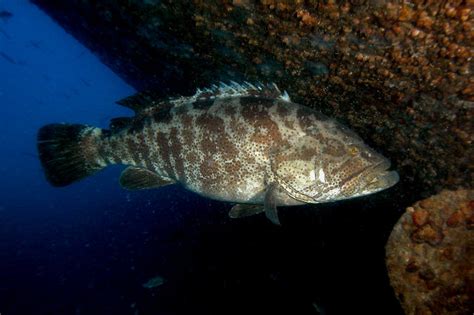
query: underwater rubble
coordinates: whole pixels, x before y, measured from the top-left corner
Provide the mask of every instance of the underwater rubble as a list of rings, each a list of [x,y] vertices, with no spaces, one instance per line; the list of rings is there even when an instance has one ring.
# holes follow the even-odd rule
[[[473,314],[474,308],[474,190],[460,190],[454,191],[444,190],[439,194],[415,203],[412,207],[408,207],[396,225],[390,236],[386,246],[386,263],[391,283],[397,297],[407,314]]]
[[[99,55],[103,61],[138,89],[160,87],[165,82],[169,90],[161,91],[164,96],[174,91],[192,93],[193,89],[223,80],[272,81],[289,91],[295,101],[318,109],[344,122],[391,157],[405,182],[411,183],[426,196],[442,189],[473,186],[474,84],[472,56],[474,52],[473,0],[425,1],[375,1],[363,0],[341,1],[275,1],[271,0],[251,1],[246,0],[194,1],[147,0],[95,1],[84,0],[60,1],[33,0],[64,27]]]

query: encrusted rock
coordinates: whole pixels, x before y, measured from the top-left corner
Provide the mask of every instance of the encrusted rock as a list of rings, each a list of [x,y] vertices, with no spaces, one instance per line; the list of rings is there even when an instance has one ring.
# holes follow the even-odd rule
[[[420,209],[416,211],[413,210],[412,217],[412,219],[415,225],[419,227],[420,227],[426,224],[429,214],[425,209]],[[411,209],[413,209],[412,207]]]
[[[386,246],[386,262],[391,284],[395,291],[396,295],[407,314],[474,314],[474,232],[472,228],[472,218],[474,214],[474,190],[467,190],[449,191],[445,190],[439,194],[418,202],[407,209],[393,229]]]

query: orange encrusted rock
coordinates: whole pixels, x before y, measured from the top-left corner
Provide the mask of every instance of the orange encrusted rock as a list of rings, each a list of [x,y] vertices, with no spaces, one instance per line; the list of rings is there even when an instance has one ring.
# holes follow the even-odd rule
[[[426,224],[429,215],[428,211],[427,211],[423,209],[419,209],[419,210],[413,212],[412,216],[413,222],[416,226],[422,226]]]
[[[395,226],[386,245],[386,263],[391,284],[406,314],[472,314],[474,310],[474,232],[472,228],[472,212],[474,201],[474,190],[445,191],[418,202],[407,209]]]

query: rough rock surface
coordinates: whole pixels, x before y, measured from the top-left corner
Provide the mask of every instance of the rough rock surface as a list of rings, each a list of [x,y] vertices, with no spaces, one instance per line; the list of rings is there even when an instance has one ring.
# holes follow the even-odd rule
[[[426,194],[445,188],[473,187],[474,89],[473,67],[474,41],[474,0],[387,1],[381,0],[323,1],[223,0],[207,1],[135,0],[105,1],[75,0],[67,1],[33,0],[68,30],[101,56],[104,61],[138,89],[163,85],[180,92],[190,92],[196,87],[223,80],[273,81],[289,91],[294,100],[316,108],[346,123],[393,160],[404,181]]]
[[[386,247],[386,263],[392,287],[407,314],[473,314],[474,308],[474,190],[468,190],[448,191],[444,190],[440,194],[421,201],[410,207],[400,219],[391,234]]]

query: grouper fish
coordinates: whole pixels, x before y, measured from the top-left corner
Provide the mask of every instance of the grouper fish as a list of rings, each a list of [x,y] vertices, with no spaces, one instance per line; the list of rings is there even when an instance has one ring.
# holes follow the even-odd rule
[[[110,165],[121,164],[129,166],[121,173],[120,184],[127,189],[149,189],[177,183],[190,190],[208,198],[235,203],[228,215],[233,218],[248,216],[262,212],[275,224],[279,224],[277,206],[285,206],[329,202],[372,194],[390,187],[398,182],[399,177],[396,171],[390,171],[390,161],[366,145],[357,134],[341,124],[317,111],[291,101],[287,93],[281,92],[275,84],[231,83],[198,90],[194,96],[165,99],[156,99],[143,92],[117,102],[134,110],[136,116],[113,119],[108,130],[80,124],[49,124],[39,130],[37,140],[39,155],[47,179],[53,186],[65,186],[92,174]]]

